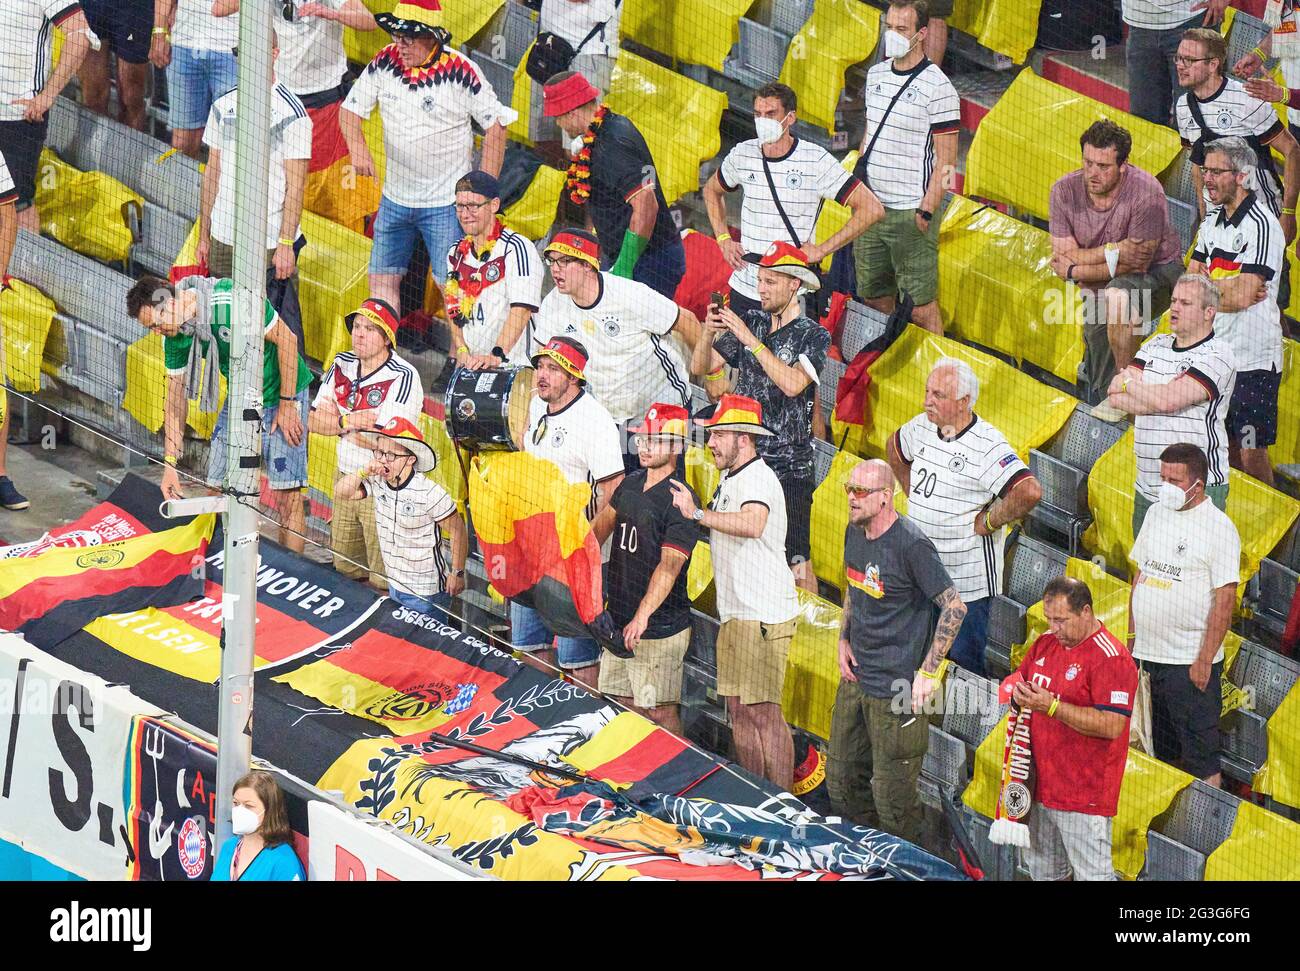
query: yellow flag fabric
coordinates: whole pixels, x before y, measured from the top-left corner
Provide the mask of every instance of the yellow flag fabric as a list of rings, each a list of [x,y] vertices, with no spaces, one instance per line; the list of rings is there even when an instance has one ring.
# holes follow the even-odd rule
[[[1129,431],[1099,459],[1088,476],[1088,502],[1094,520],[1082,539],[1089,550],[1104,557],[1112,568],[1132,571],[1133,564],[1129,556],[1133,545],[1132,522],[1133,499],[1136,464],[1133,448],[1133,430]],[[1230,474],[1227,513],[1239,531],[1242,547],[1241,579],[1244,583],[1258,570],[1259,562],[1276,546],[1300,512],[1300,503],[1251,477],[1233,470]]]
[[[819,244],[823,243],[846,225],[852,214],[851,208],[829,199],[824,204],[814,229],[814,240]],[[849,152],[841,162],[842,167],[847,171],[852,172],[856,166],[860,152],[854,150]],[[828,254],[818,265],[824,270],[828,270],[834,254]]]
[[[54,302],[34,287],[14,277],[9,287],[0,292],[0,325],[3,329],[3,348],[4,382],[17,391],[31,393],[38,391],[48,341],[56,310]],[[61,346],[52,348],[52,363],[61,362],[66,356]]]
[[[727,102],[726,95],[625,50],[618,55],[606,100],[611,109],[630,118],[644,137],[650,150],[664,196],[670,205],[684,194],[699,190],[699,167],[702,162],[717,155],[721,147],[719,124]]]
[[[128,259],[133,237],[128,221],[131,209],[139,216],[143,210],[143,198],[114,178],[100,172],[83,172],[62,161],[51,151],[44,149],[41,154],[34,204],[40,212],[42,232],[78,253],[100,262],[123,263]]]
[[[880,33],[880,11],[857,0],[816,0],[812,15],[792,40],[778,80],[794,89],[798,98],[800,119],[830,131],[835,131],[835,112],[843,90],[845,69],[867,58],[877,45]]]
[[[502,220],[511,229],[535,241],[541,239],[554,223],[566,175],[564,171],[543,164],[537,170],[523,196],[502,213]]]
[[[1138,750],[1129,748],[1117,811],[1112,826],[1112,856],[1116,870],[1127,879],[1136,879],[1145,862],[1147,835],[1153,820],[1168,809],[1179,792],[1193,782],[1193,777],[1167,764],[1147,756]]]
[[[1289,806],[1300,808],[1300,691],[1293,687],[1267,722],[1268,752],[1266,763],[1255,775],[1252,786],[1254,790]]]
[[[527,60],[536,42],[528,46],[514,70],[511,106],[518,116],[507,128],[509,137],[527,145],[532,145],[530,130],[532,91],[534,83],[526,71]]]
[[[1024,63],[1036,41],[1042,0],[956,0],[948,24],[975,37],[981,45],[1008,57],[1017,64]]]
[[[335,479],[337,472],[337,448],[340,441],[340,437],[310,433],[308,443],[308,487],[328,497],[333,497]]]
[[[1290,339],[1283,339],[1283,368],[1278,400],[1277,442],[1268,448],[1272,466],[1300,463],[1300,343]],[[1300,259],[1292,262],[1294,300],[1300,300],[1300,279],[1295,275],[1300,267]]]
[[[940,233],[940,306],[948,333],[1034,364],[1073,384],[1084,356],[1083,323],[1083,291],[1061,280],[1051,269],[1051,242],[1047,233],[966,197],[954,196],[945,214]]]
[[[808,591],[798,590],[800,611],[795,635],[789,650],[782,702],[784,715],[788,722],[821,738],[829,738],[834,701],[840,680],[838,661],[838,644],[842,613],[839,607]]]
[[[327,168],[309,173],[304,190],[304,209],[359,233],[364,231],[366,218],[377,210],[381,194],[379,184],[370,177],[355,175],[350,155],[345,155]]]
[[[591,486],[585,483],[569,483],[555,464],[545,459],[523,452],[505,452],[489,456],[476,456],[470,466],[470,494],[476,532],[482,542],[497,545],[510,544],[515,538],[517,525],[535,516],[553,515],[562,556],[567,557],[583,547],[590,530],[585,511],[591,496]]]
[[[1093,122],[1106,117],[1124,126],[1133,135],[1130,162],[1157,176],[1180,154],[1181,146],[1177,133],[1114,109],[1024,70],[981,122],[966,161],[964,192],[1000,201],[1047,220],[1050,188],[1057,179],[1081,166],[1078,136]]]
[[[1230,837],[1207,858],[1205,880],[1300,881],[1300,825],[1274,813],[1248,802],[1240,802]]]
[[[1004,716],[976,748],[975,762],[971,780],[963,794],[963,802],[974,811],[990,819],[995,815],[1000,782],[1004,740],[1006,735],[1008,716]]]
[[[299,295],[307,356],[331,362],[335,355],[350,348],[350,338],[344,324],[344,316],[358,307],[369,295],[368,269],[372,241],[366,237],[315,213],[303,212],[300,228],[307,241],[299,260]]]
[[[126,389],[122,404],[126,411],[148,430],[155,432],[162,428],[164,417],[166,372],[164,364],[162,336],[148,333],[128,347],[126,359]],[[226,396],[226,379],[219,374],[220,388],[218,409],[210,413],[200,411],[197,398],[188,404],[187,423],[200,438],[210,438]]]
[[[442,3],[443,25],[451,34],[453,46],[461,50],[480,32],[504,5],[507,0],[474,0],[470,2],[455,2]],[[344,47],[348,60],[357,64],[367,64],[378,51],[393,41],[383,29],[364,32],[344,28]],[[374,14],[391,12],[399,0],[363,0],[366,7]]]
[[[873,424],[867,440],[867,453],[884,458],[886,441],[900,425],[913,418],[922,410],[925,382],[932,367],[941,357],[952,356],[968,362],[979,379],[980,393],[976,413],[996,427],[1022,459],[1028,462],[1028,452],[1053,436],[1066,423],[1077,402],[1073,397],[1054,390],[992,356],[911,325],[872,366],[870,396]]]
[[[826,477],[815,489],[810,517],[810,537],[811,559],[815,575],[843,591],[846,587],[844,556],[844,532],[848,522],[848,510],[843,485],[861,458],[849,452],[841,451],[836,454]]]
[[[436,468],[428,473],[428,477],[441,486],[458,505],[463,516],[468,497],[468,487],[465,474],[471,464],[469,454],[462,452],[458,459],[456,448],[447,431],[445,423],[425,413],[421,413],[418,424],[425,440],[433,449],[437,458]]]
[[[692,64],[701,64],[721,73],[724,61],[739,37],[738,22],[752,4],[752,0],[625,0],[621,23],[621,35],[639,44],[677,60]]]

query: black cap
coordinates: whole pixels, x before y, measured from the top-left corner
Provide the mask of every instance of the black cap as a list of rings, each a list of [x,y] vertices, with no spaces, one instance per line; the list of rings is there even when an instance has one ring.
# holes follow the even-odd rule
[[[469,191],[489,199],[500,198],[500,191],[498,179],[483,170],[472,170],[456,182],[456,191]]]

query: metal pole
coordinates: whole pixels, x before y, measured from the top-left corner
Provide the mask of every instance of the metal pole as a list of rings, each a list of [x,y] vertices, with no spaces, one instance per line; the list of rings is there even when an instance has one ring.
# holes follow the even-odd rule
[[[222,158],[223,166],[235,166],[235,203],[233,277],[235,282],[227,404],[228,451],[225,487],[231,499],[224,520],[223,646],[219,698],[217,790],[217,848],[231,836],[230,801],[233,784],[250,768],[252,744],[253,684],[259,518],[256,505],[260,487],[263,345],[263,315],[266,269],[266,223],[268,207],[272,80],[271,49],[272,24],[270,0],[245,0],[240,9],[235,158]]]

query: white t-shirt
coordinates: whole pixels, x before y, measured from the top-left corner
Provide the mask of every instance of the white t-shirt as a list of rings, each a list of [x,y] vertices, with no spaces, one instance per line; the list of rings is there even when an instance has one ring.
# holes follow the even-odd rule
[[[300,96],[312,94],[338,87],[348,69],[343,41],[344,26],[340,22],[319,17],[301,17],[297,12],[309,2],[317,2],[331,10],[341,10],[348,0],[286,0],[292,5],[294,13],[292,20],[284,20],[285,0],[279,0],[273,7],[273,25],[278,38],[280,52],[276,65],[277,74],[291,91]]]
[[[787,562],[785,545],[787,528],[785,498],[779,479],[761,459],[755,458],[739,468],[724,473],[708,506],[710,510],[727,513],[739,512],[748,503],[759,503],[769,510],[763,533],[758,538],[745,538],[710,529],[710,546],[716,586],[716,603],[720,620],[752,620],[771,624],[787,622],[797,615],[799,608],[794,578]]]
[[[230,52],[238,45],[239,19],[238,13],[223,17],[217,17],[212,14],[213,3],[209,0],[177,0],[171,35],[172,47],[182,47],[193,50],[219,51]]]
[[[528,429],[524,439],[524,451],[553,462],[569,482],[593,485],[592,499],[588,509],[589,516],[594,513],[596,498],[594,485],[624,473],[623,454],[620,447],[618,429],[608,411],[588,391],[582,390],[576,398],[557,412],[549,413],[547,403],[535,395],[530,404]]]
[[[1282,370],[1282,331],[1277,297],[1285,250],[1284,236],[1278,220],[1254,193],[1248,193],[1230,219],[1222,206],[1209,209],[1199,229],[1190,259],[1204,264],[1212,280],[1230,279],[1244,272],[1257,274],[1266,282],[1267,294],[1265,299],[1240,311],[1218,313],[1214,320],[1215,334],[1231,346],[1239,373],[1254,370]]]
[[[1190,665],[1196,660],[1211,610],[1214,589],[1239,582],[1241,547],[1237,527],[1206,497],[1199,505],[1187,511],[1174,511],[1158,504],[1149,509],[1132,552],[1142,576],[1133,593],[1133,619],[1136,636],[1133,653],[1135,659],[1178,665]],[[1224,655],[1221,644],[1212,660],[1220,661]]]
[[[690,404],[689,380],[684,360],[668,336],[681,312],[677,304],[642,283],[601,272],[601,290],[594,305],[580,308],[571,297],[554,288],[544,299],[534,322],[534,340],[541,345],[559,335],[577,340],[587,349],[589,359],[584,371],[590,391],[619,423],[642,416],[654,402]]]
[[[782,208],[798,234],[800,247],[812,240],[816,223],[825,200],[832,199],[842,204],[860,183],[830,153],[815,143],[797,139],[787,154],[780,158],[764,158],[759,140],[751,139],[735,146],[724,159],[718,173],[719,182],[726,191],[743,190],[740,245],[746,253],[764,254],[775,241],[794,242],[781,215]],[[735,271],[730,278],[730,288],[753,300],[757,299],[757,266],[747,263],[743,268]],[[775,186],[779,209],[770,186]]]
[[[438,525],[458,511],[455,503],[444,489],[423,474],[415,473],[403,487],[395,489],[381,479],[371,477],[364,481],[365,490],[374,499],[376,527],[386,574],[391,584],[399,590],[427,598],[443,592],[448,565],[442,550],[442,535]]]
[[[276,83],[272,96],[272,122],[266,245],[269,250],[275,247],[281,231],[281,220],[287,187],[283,164],[290,159],[310,159],[312,151],[312,121],[300,99],[282,83]],[[232,90],[218,99],[212,107],[204,133],[204,144],[223,153],[217,195],[213,205],[211,230],[212,238],[228,245],[234,244],[234,214],[236,198],[236,158],[235,154],[237,90]]]
[[[12,102],[18,99],[31,99],[45,87],[51,75],[51,26],[57,26],[82,9],[75,0],[4,0],[0,5],[0,121],[22,120],[25,108]]]
[[[928,187],[935,164],[933,135],[957,131],[960,126],[960,102],[954,87],[942,70],[927,59],[923,60],[909,72],[897,72],[889,59],[869,69],[865,88],[866,124],[862,149],[870,145],[883,120],[884,127],[866,159],[866,182],[887,209],[913,209],[918,207]],[[890,103],[912,74],[914,78],[886,115]],[[861,160],[857,172],[864,171]]]
[[[1272,105],[1251,96],[1237,79],[1227,76],[1217,92],[1205,100],[1197,99],[1192,91],[1185,91],[1176,101],[1175,116],[1178,130],[1184,146],[1191,149],[1191,164],[1202,165],[1205,143],[1226,136],[1240,136],[1258,151],[1282,130],[1282,124]],[[1269,151],[1265,148],[1262,153],[1271,160],[1267,169],[1256,166],[1247,184],[1256,187],[1274,215],[1280,215],[1281,187],[1277,172],[1273,168]],[[1213,135],[1208,135],[1196,120],[1191,105],[1193,98],[1205,124]],[[1204,209],[1208,212],[1212,205],[1207,188],[1203,188]]]
[[[1187,23],[1198,13],[1191,9],[1197,0],[1122,0],[1121,8],[1123,21],[1130,26],[1154,30],[1165,30],[1175,28]]]
[[[608,54],[618,49],[622,3],[615,0],[542,0],[539,18],[539,32],[550,32],[560,36],[576,49],[597,24],[605,23],[605,27],[581,48],[580,54]]]
[[[481,71],[469,57],[447,46],[428,66],[405,71],[394,44],[382,49],[357,79],[342,107],[366,119],[378,105],[383,123],[387,166],[383,194],[397,205],[413,208],[429,208],[453,205],[455,183],[473,167],[473,121],[485,130],[498,123],[509,126],[518,114],[501,103]]]
[[[1144,384],[1168,384],[1185,374],[1202,386],[1209,395],[1208,399],[1173,413],[1135,416],[1134,448],[1137,465],[1136,489],[1148,500],[1156,502],[1160,480],[1160,455],[1167,446],[1182,442],[1195,444],[1208,456],[1209,485],[1225,485],[1228,481],[1228,440],[1225,421],[1236,380],[1236,363],[1230,345],[1212,332],[1209,336],[1187,347],[1176,348],[1173,334],[1158,334],[1141,346],[1132,364],[1140,370]]]
[[[361,365],[358,357],[351,351],[338,354],[322,381],[312,406],[316,408],[332,400],[340,415],[345,416],[355,411],[374,410],[378,411],[375,424],[383,426],[393,417],[402,417],[417,424],[424,404],[424,392],[421,379],[415,368],[395,353],[391,353],[381,365],[369,374],[358,376]],[[352,474],[364,468],[371,458],[369,449],[360,445],[357,434],[340,436],[337,448],[337,468],[340,475]]]
[[[533,243],[524,236],[504,228],[485,259],[481,261],[471,245],[460,268],[459,286],[465,291],[477,294],[470,317],[461,324],[466,344],[472,354],[486,355],[491,353],[512,307],[524,307],[536,313],[541,303],[542,264]],[[514,347],[507,349],[507,364],[523,366],[529,365],[530,325],[526,325]],[[449,249],[446,260],[449,274],[456,267],[459,242]]]
[[[974,529],[976,515],[1031,473],[999,430],[978,416],[950,442],[941,438],[938,427],[922,413],[900,427],[895,435],[895,446],[902,458],[911,464],[908,517],[933,542],[963,602],[967,603],[996,595],[1002,590],[1006,525],[990,536],[979,536]]]

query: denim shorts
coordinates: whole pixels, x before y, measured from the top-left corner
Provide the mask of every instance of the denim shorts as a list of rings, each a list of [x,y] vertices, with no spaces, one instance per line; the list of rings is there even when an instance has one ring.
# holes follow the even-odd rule
[[[374,239],[368,272],[375,275],[401,275],[406,273],[413,253],[417,234],[422,237],[430,257],[433,275],[440,285],[445,282],[447,254],[453,244],[462,239],[463,231],[456,216],[454,205],[426,208],[410,208],[394,203],[386,196],[382,196],[374,226]]]
[[[268,432],[278,411],[278,405],[263,409],[262,428],[262,444],[263,460],[270,487],[274,490],[287,490],[305,487],[307,483],[307,445],[308,435],[306,430],[310,404],[309,388],[304,388],[297,396],[300,415],[303,427],[303,436],[298,446],[290,446],[279,430],[273,435]],[[223,487],[226,471],[228,438],[226,428],[228,409],[223,406],[212,435],[208,469],[208,485],[213,488]]]
[[[388,597],[405,607],[426,614],[432,614],[431,607],[437,607],[445,610],[451,606],[451,596],[444,591],[426,598],[416,594],[398,590],[391,583],[388,588]]]
[[[169,128],[183,130],[203,129],[206,125],[212,105],[217,99],[235,88],[237,80],[236,59],[231,51],[198,50],[173,46],[171,61],[167,69]]]
[[[510,608],[511,632],[511,643],[517,650],[528,653],[549,649],[555,641],[558,665],[563,669],[583,668],[597,664],[600,659],[600,647],[594,640],[586,638],[556,637],[549,629],[537,611],[511,601]]]

